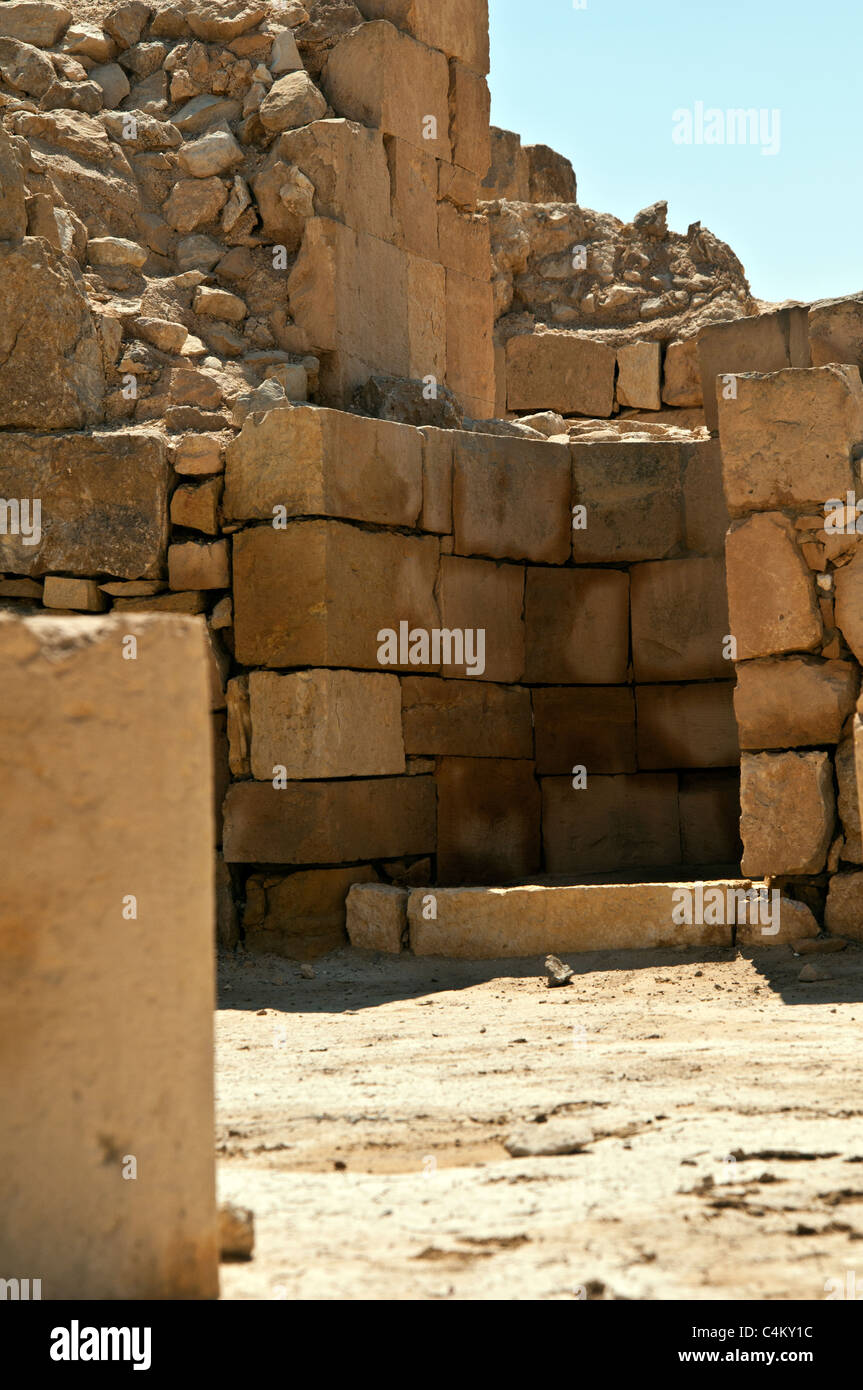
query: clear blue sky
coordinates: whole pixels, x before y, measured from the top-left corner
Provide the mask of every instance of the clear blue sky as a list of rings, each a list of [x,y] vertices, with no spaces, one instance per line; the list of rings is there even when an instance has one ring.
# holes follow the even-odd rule
[[[544,143],[569,156],[575,167],[580,205],[629,219],[641,208],[663,197],[669,202],[669,226],[681,232],[698,219],[732,247],[745,266],[754,295],[767,300],[807,300],[863,290],[863,0],[587,0],[586,9],[575,9],[571,0],[491,0],[492,123],[519,132],[525,143]],[[779,153],[763,156],[760,146],[673,142],[673,112],[695,109],[698,101],[707,109],[753,108],[781,112]]]

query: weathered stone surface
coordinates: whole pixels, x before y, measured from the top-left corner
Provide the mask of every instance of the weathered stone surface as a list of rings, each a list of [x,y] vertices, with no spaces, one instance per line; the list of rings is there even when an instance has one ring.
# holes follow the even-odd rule
[[[437,205],[437,249],[424,253],[440,260],[447,269],[462,273],[477,281],[489,281],[491,273],[491,256],[488,220],[484,217],[458,208],[451,202],[443,201]],[[431,189],[435,189],[436,179],[431,178]]]
[[[25,236],[28,228],[28,217],[24,176],[16,151],[5,129],[0,129],[0,242],[17,242]]]
[[[357,949],[371,950],[392,954],[400,954],[407,931],[407,890],[389,885],[377,884],[355,884],[350,890],[347,900],[347,932],[352,946]]]
[[[750,921],[751,912],[744,913],[742,905],[736,929],[736,946],[782,946],[793,945],[797,950],[797,943],[814,942],[820,930],[819,925],[810,909],[803,902],[781,895],[778,904],[778,923],[775,919],[775,909],[772,898],[770,903],[771,921]]]
[[[445,630],[485,632],[485,666],[483,672],[469,673],[464,666],[448,666],[445,673],[448,677],[463,677],[469,674],[475,679],[505,683],[518,682],[524,673],[525,659],[524,603],[525,571],[519,566],[445,555],[441,558],[439,593],[441,624]]]
[[[575,204],[577,200],[577,190],[575,173],[569,160],[546,145],[536,144],[523,147],[527,159],[529,200],[534,203],[556,203]]]
[[[440,626],[434,595],[440,546],[436,539],[367,532],[337,521],[310,520],[289,523],[284,531],[261,526],[234,536],[234,585],[236,652],[238,661],[245,665],[283,667],[306,665],[379,669],[380,631],[397,630],[403,620],[413,629],[433,630]]]
[[[363,861],[434,852],[436,840],[436,804],[433,778],[425,776],[320,782],[293,782],[283,791],[259,782],[238,782],[229,789],[225,802],[224,855],[228,863],[327,865],[340,860]]]
[[[723,646],[728,627],[724,566],[718,558],[691,558],[638,565],[631,570],[632,635],[635,678],[639,682],[728,678],[730,665],[723,657]]]
[[[115,235],[135,239],[138,234],[137,217],[141,207],[141,192],[123,147],[109,138],[101,121],[78,111],[19,112],[13,119],[14,132],[25,137],[36,153],[50,160],[51,180],[69,209],[76,214],[91,236]]]
[[[638,342],[617,348],[618,369],[617,398],[620,406],[640,409],[660,410],[662,405],[661,390],[661,345],[657,342]]]
[[[682,855],[683,863],[695,866],[718,865],[739,865],[742,851],[739,828],[740,816],[739,770],[735,768],[681,773],[679,779],[679,807]]]
[[[828,754],[822,752],[788,753],[743,754],[741,760],[741,832],[744,845],[743,872],[754,876],[819,873],[823,870],[834,832],[836,813],[832,764]]]
[[[0,466],[0,496],[41,499],[41,535],[38,545],[27,545],[25,535],[0,535],[0,571],[37,576],[51,572],[90,577],[104,574],[126,579],[158,577],[164,563],[168,525],[167,487],[168,469],[162,436],[143,432],[68,435],[4,434]]]
[[[97,584],[92,580],[64,578],[56,576],[48,576],[45,580],[42,598],[45,608],[98,613],[107,609],[107,600]]]
[[[863,660],[863,552],[857,552],[850,561],[834,572],[835,598],[835,621],[850,648],[859,661]]]
[[[346,868],[311,869],[284,876],[252,874],[246,883],[246,904],[243,921],[246,949],[277,955],[296,960],[308,960],[338,949],[346,944],[346,900],[353,884],[374,883],[376,876],[374,869],[368,865]]]
[[[228,199],[228,188],[220,178],[184,178],[176,182],[163,209],[166,221],[180,234],[185,235],[211,222],[216,218]]]
[[[178,153],[179,164],[184,173],[197,178],[206,178],[224,174],[244,162],[244,152],[228,127],[211,129],[198,139],[185,143]]]
[[[259,119],[268,131],[277,132],[307,125],[325,116],[327,109],[327,101],[306,71],[302,70],[289,73],[275,81],[262,102],[258,112]]]
[[[621,571],[600,569],[552,570],[530,568],[527,572],[525,600],[526,657],[525,678],[530,683],[599,685],[623,683],[626,679],[629,655],[629,576]]]
[[[813,651],[821,645],[823,634],[822,620],[817,604],[813,576],[797,543],[794,525],[781,513],[762,513],[732,527],[726,538],[727,586],[731,627],[740,660],[797,651]]]
[[[383,19],[406,31],[428,47],[442,50],[448,57],[459,59],[477,72],[485,74],[489,72],[489,39],[488,8],[486,0],[477,0],[467,5],[461,0],[359,0],[358,8],[366,19]]]
[[[451,158],[449,134],[449,69],[445,55],[427,47],[383,21],[372,21],[348,33],[331,53],[322,80],[325,95],[334,109],[347,117],[418,146],[428,154],[447,160]],[[427,122],[429,115],[436,120],[436,134]]]
[[[44,0],[7,0],[0,8],[0,35],[42,48],[52,48],[61,38],[72,18],[70,10],[63,6]]]
[[[499,883],[513,880],[540,869],[540,795],[531,761],[477,759],[468,757],[440,759],[435,778],[438,800],[438,876],[440,883]]]
[[[101,351],[91,311],[64,258],[49,243],[37,238],[27,238],[16,245],[0,244],[0,428],[73,429],[96,423],[102,418],[102,402],[105,390]]]
[[[745,749],[778,749],[839,742],[845,720],[853,711],[860,685],[859,673],[851,661],[821,661],[815,658],[789,657],[741,662],[738,666],[734,702],[741,747]]]
[[[188,139],[215,125],[228,123],[239,118],[241,111],[240,103],[223,97],[205,94],[194,97],[173,116],[173,125]]]
[[[683,471],[684,487],[685,542],[687,550],[700,554],[724,556],[726,534],[730,520],[723,488],[721,450],[717,439],[685,446]]]
[[[707,325],[698,336],[698,353],[707,428],[715,431],[719,426],[719,411],[717,403],[717,376],[745,373],[775,374],[786,368],[808,368],[810,364],[807,324],[807,310],[805,306],[796,306]]]
[[[481,179],[486,178],[491,162],[490,123],[490,94],[486,78],[456,59],[450,63],[449,126],[453,164],[469,171]]]
[[[453,484],[453,515],[456,553],[562,564],[569,558],[571,519],[571,462],[568,448],[564,445],[459,433],[455,441]]]
[[[173,466],[178,474],[189,476],[209,476],[223,471],[224,465],[221,449],[221,442],[218,435],[204,434],[190,434],[183,437],[174,449]]]
[[[130,93],[130,84],[127,76],[122,67],[115,63],[108,63],[94,66],[88,74],[90,80],[98,85],[102,90],[104,106],[109,109],[116,109]]]
[[[197,4],[187,17],[189,26],[197,37],[210,42],[215,41],[228,42],[254,28],[267,17],[267,6],[244,3],[238,0],[228,4],[219,3]]]
[[[825,925],[828,930],[858,941],[863,941],[863,872],[838,873],[830,879],[825,911]]]
[[[525,203],[530,202],[530,171],[527,156],[522,146],[519,134],[493,126],[490,131],[491,141],[491,165],[482,185],[482,197],[488,201],[503,200]]]
[[[212,478],[199,485],[178,487],[171,496],[170,514],[172,525],[198,531],[214,537],[219,531],[220,517],[220,501],[222,490],[222,478]]]
[[[856,368],[834,365],[807,370],[790,369],[766,376],[748,375],[736,377],[737,399],[720,400],[719,419],[726,495],[731,515],[793,507],[820,509],[828,499],[842,498],[855,487],[851,450],[863,440],[863,384]]]
[[[456,270],[447,269],[445,290],[446,306],[446,383],[462,403],[466,411],[472,418],[480,420],[492,418],[495,412],[495,382],[494,349],[492,333],[494,318],[493,290],[490,282],[476,280]]]
[[[674,891],[689,884],[644,884],[543,887],[436,889],[437,918],[430,921],[424,913],[427,890],[420,889],[409,894],[408,913],[411,947],[415,955],[481,959],[541,956],[551,943],[563,955],[582,951],[669,948],[682,945],[731,946],[731,927],[724,925],[679,925],[673,922]],[[705,889],[717,887],[724,893],[750,887],[746,880],[705,883]]]
[[[733,682],[694,683],[685,685],[641,685],[636,688],[638,748],[638,766],[643,770],[726,767],[736,766],[739,760],[739,748],[733,704]]]
[[[666,349],[663,368],[662,402],[666,405],[679,408],[692,408],[702,406],[703,400],[697,338],[670,343]]]
[[[393,238],[393,220],[390,204],[390,179],[383,139],[379,131],[342,119],[324,119],[284,133],[273,145],[265,170],[281,165],[295,167],[310,180],[313,186],[313,206],[315,216],[331,219],[384,240]]]
[[[534,689],[532,695],[535,728],[537,773],[564,775],[582,767],[590,774],[634,773],[636,769],[635,706],[632,689],[623,687],[551,687]]]
[[[863,364],[863,296],[854,296],[824,301],[812,305],[808,312],[808,334],[812,366],[818,367],[832,363],[850,363],[860,368]]]
[[[282,675],[254,670],[249,676],[252,777],[270,782],[282,766],[290,780],[308,780],[335,777],[399,775],[405,773],[405,749],[402,735],[400,687],[396,676],[345,671],[314,670]]]
[[[861,833],[861,813],[855,754],[854,739],[849,737],[840,742],[836,750],[835,765],[838,790],[838,808],[845,840],[841,855],[843,860],[855,863],[863,863],[863,837]]]
[[[613,410],[616,355],[613,349],[590,339],[573,334],[553,333],[520,335],[510,339],[507,345],[507,403],[510,410],[519,411],[552,409],[564,415],[577,414],[593,417],[609,417]]]
[[[453,529],[452,497],[453,489],[454,434],[451,430],[432,427],[423,427],[419,430],[422,437],[423,504],[419,524],[422,531],[448,535]]]
[[[400,248],[435,262],[439,260],[438,211],[438,163],[432,155],[401,139],[388,135],[385,139],[386,156],[389,170],[389,201],[392,211],[392,222],[389,234]],[[485,271],[490,275],[490,250],[488,250],[489,261]]]
[[[528,759],[533,756],[533,741],[530,692],[526,690],[466,680],[439,679],[432,677],[402,678],[401,686],[405,752],[412,755]]]
[[[595,873],[676,865],[681,862],[677,777],[669,773],[640,773],[633,776],[591,776],[588,770],[587,787],[575,789],[572,777],[542,778],[542,818],[545,867],[550,874]]]
[[[3,1268],[39,1275],[44,1298],[58,1300],[193,1300],[218,1298],[213,1132],[213,871],[212,772],[203,629],[198,620],[123,617],[5,619],[0,625],[0,681],[3,693],[2,747],[5,793],[0,814],[6,856],[0,891],[0,1009],[7,1038],[27,1041],[3,1062],[0,1162],[4,1180]],[[122,1172],[126,1154],[137,1157],[139,1182],[132,1202]],[[122,660],[124,639],[137,640],[138,660]],[[132,893],[138,918],[128,918]]]
[[[275,507],[284,507],[288,516],[330,516],[395,526],[415,527],[422,505],[422,436],[412,427],[326,409],[299,406],[293,409],[250,415],[238,437],[227,448],[225,516],[234,519],[272,519]]]
[[[223,539],[203,544],[195,541],[176,543],[168,547],[169,584],[172,589],[180,591],[189,590],[203,590],[227,588],[230,584],[230,566],[228,542]]]
[[[665,558],[681,545],[683,538],[683,516],[681,467],[691,454],[691,446],[663,442],[614,444],[598,442],[572,445],[574,504],[586,508],[586,517],[573,516],[572,551],[576,564],[629,562]]]

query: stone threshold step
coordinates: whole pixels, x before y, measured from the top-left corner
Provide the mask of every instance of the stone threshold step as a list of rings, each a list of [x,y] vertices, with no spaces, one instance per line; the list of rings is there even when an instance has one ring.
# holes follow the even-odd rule
[[[408,948],[416,955],[469,959],[494,959],[609,950],[780,945],[819,934],[818,924],[808,908],[757,881],[743,878],[723,878],[718,880],[552,886],[539,884],[510,887],[419,888],[411,890],[372,884],[354,885],[347,898],[348,935],[354,947],[390,952]]]

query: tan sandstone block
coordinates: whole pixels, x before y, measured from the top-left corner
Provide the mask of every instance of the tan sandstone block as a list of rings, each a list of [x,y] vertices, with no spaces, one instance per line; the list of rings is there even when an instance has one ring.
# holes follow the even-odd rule
[[[171,498],[170,516],[173,525],[199,531],[205,534],[215,535],[219,532],[220,512],[220,503],[223,485],[221,478],[215,477],[196,486],[182,486],[176,489]]]
[[[660,410],[662,405],[661,390],[661,345],[657,342],[639,342],[619,347],[617,351],[618,368],[617,397],[619,404],[624,407],[651,410]]]
[[[808,313],[808,333],[812,366],[817,367],[833,363],[850,363],[860,368],[863,364],[863,299],[859,295],[827,301],[810,306]]]
[[[495,374],[493,337],[494,311],[493,290],[490,282],[476,280],[456,270],[448,269],[446,273],[446,352],[447,374],[446,383],[461,402],[470,417],[481,420],[493,418],[495,403]]]
[[[577,414],[597,418],[608,418],[613,411],[616,356],[614,349],[576,334],[555,332],[515,336],[507,343],[507,405],[512,411],[555,410],[564,415]]]
[[[294,960],[309,960],[338,949],[346,945],[346,899],[353,885],[375,882],[376,874],[371,865],[342,868],[303,870],[286,876],[252,874],[246,882],[246,904],[243,920],[245,942],[247,950],[274,954]]]
[[[855,367],[836,365],[806,370],[789,369],[765,376],[747,375],[736,377],[737,399],[719,400],[719,422],[726,495],[731,515],[785,508],[821,508],[828,499],[845,499],[846,492],[855,486],[851,452],[863,439],[863,383]]]
[[[276,768],[284,768],[288,779],[307,780],[335,777],[394,775],[405,773],[405,754],[401,723],[401,695],[397,676],[347,671],[312,670],[283,675],[253,670],[249,676],[252,777],[265,781],[273,780]]]
[[[43,606],[50,609],[75,610],[84,612],[97,613],[104,611],[108,607],[106,598],[95,581],[90,580],[65,578],[48,575],[45,579],[42,595]]]
[[[623,683],[627,677],[629,653],[629,577],[625,572],[609,569],[552,570],[528,568],[525,595],[526,657],[525,678],[529,683],[611,685]]]
[[[808,368],[810,364],[806,306],[797,306],[708,325],[697,337],[706,424],[713,432],[720,426],[717,399],[717,376],[744,373],[775,373],[787,368]]]
[[[228,588],[230,584],[230,568],[228,543],[225,539],[209,543],[186,542],[170,545],[168,552],[169,582],[171,589],[180,591]]]
[[[830,880],[825,911],[825,926],[829,931],[854,940],[863,941],[863,872],[836,873]]]
[[[797,651],[811,651],[820,647],[823,637],[822,622],[816,599],[813,576],[798,545],[793,524],[781,513],[762,513],[732,527],[726,539],[727,584],[731,631],[736,641],[738,660]]]
[[[407,257],[407,277],[408,377],[428,383],[426,378],[433,377],[438,385],[445,381],[447,369],[446,320],[446,271],[443,266],[410,253]]]
[[[453,163],[473,173],[481,180],[487,176],[491,162],[490,114],[490,93],[486,77],[458,60],[452,60],[450,64],[450,84],[449,93],[450,125],[449,130]]]
[[[347,931],[351,945],[356,949],[371,950],[391,954],[400,954],[407,931],[407,890],[385,884],[360,884],[352,887],[347,898]]]
[[[449,201],[441,201],[436,207],[440,261],[446,268],[466,275],[474,280],[487,281],[492,274],[490,231],[488,219],[484,216],[463,211]]]
[[[376,20],[356,28],[345,35],[331,52],[322,79],[324,91],[333,108],[347,117],[413,144],[433,156],[450,160],[451,150],[448,129],[449,70],[447,60],[442,53],[423,45],[386,22]],[[427,122],[430,116],[435,120],[436,129]]]
[[[438,879],[443,883],[495,883],[511,881],[540,869],[540,796],[532,761],[494,760],[467,757],[440,759],[435,777],[438,800]]]
[[[441,557],[439,595],[442,627],[451,630],[482,630],[485,634],[485,670],[475,678],[504,683],[518,682],[524,673],[525,657],[524,603],[525,573],[523,567],[445,555]],[[463,678],[467,673],[465,667],[451,666],[446,669],[446,676]]]
[[[455,432],[431,427],[422,427],[419,431],[423,439],[423,504],[419,524],[421,531],[449,535],[453,528],[452,499],[453,491],[453,465]]]
[[[351,228],[385,240],[392,240],[394,230],[389,187],[390,173],[384,141],[380,131],[344,119],[325,119],[282,133],[273,146],[265,169],[281,164],[286,170],[295,167],[314,185],[314,211],[316,216],[341,222]]]
[[[387,136],[384,141],[389,173],[391,206],[394,229],[391,236],[401,249],[435,262],[439,260],[437,204],[438,186],[438,164],[433,154],[394,136]]]
[[[451,58],[457,58],[479,73],[489,72],[489,29],[487,0],[472,0],[467,4],[462,0],[360,0],[358,7],[366,19],[386,19],[431,48],[439,49]]]
[[[684,481],[685,544],[688,550],[699,554],[725,556],[725,537],[730,521],[723,485],[722,457],[718,440],[709,440],[685,447]]]
[[[658,681],[720,679],[729,677],[730,666],[723,656],[723,644],[728,631],[728,621],[724,566],[718,558],[690,558],[637,565],[631,571],[632,595],[632,635],[635,676],[639,683]]]
[[[6,856],[0,886],[0,1012],[2,1033],[0,1159],[4,1190],[0,1261],[5,1276],[41,1277],[44,1300],[205,1300],[218,1298],[213,1126],[214,929],[212,771],[203,624],[196,619],[123,617],[5,619],[0,624],[0,677],[4,694],[2,737],[5,793],[0,814]],[[136,1158],[138,1182],[122,1180],[128,1154]],[[129,636],[137,641],[138,660],[122,659]]]
[[[504,200],[527,203],[531,201],[530,186],[530,166],[528,156],[522,145],[520,136],[514,132],[491,126],[491,165],[488,174],[483,181],[482,197],[487,201]]]
[[[433,630],[440,626],[434,594],[440,546],[437,538],[368,532],[338,521],[312,520],[289,522],[284,531],[263,525],[234,536],[234,591],[236,656],[241,664],[283,667],[307,665],[380,669],[378,633],[384,629],[398,630],[401,620],[409,623],[411,629]]]
[[[696,683],[684,685],[637,686],[636,693],[638,746],[638,765],[641,770],[728,767],[738,765],[739,749],[733,702],[733,681]]]
[[[416,524],[422,504],[422,439],[418,431],[409,426],[316,407],[300,406],[290,409],[250,415],[227,451],[224,512],[228,519],[273,519],[274,508],[285,507],[288,516],[330,516],[410,528]]]
[[[665,405],[678,408],[688,408],[701,407],[703,400],[697,338],[670,343],[666,349],[663,370],[662,401]]]
[[[597,443],[572,444],[574,504],[585,509],[583,517],[573,516],[572,551],[576,564],[629,562],[665,558],[682,544],[684,519],[681,470],[691,451],[691,447],[674,443]]]
[[[835,596],[835,622],[858,661],[863,660],[863,552],[857,552],[850,561],[834,572]]]
[[[224,855],[227,863],[326,865],[346,861],[364,861],[434,853],[436,841],[436,808],[434,780],[426,775],[401,777],[315,782],[292,782],[282,791],[261,782],[238,782],[229,789],[225,802]]]
[[[402,678],[402,710],[405,752],[410,755],[529,759],[533,756],[533,740],[530,691],[481,682],[423,677]]]
[[[569,558],[571,519],[571,464],[568,446],[537,441],[458,433],[455,440],[453,487],[453,514],[456,553],[562,564]]]
[[[860,684],[859,671],[851,661],[821,661],[816,657],[792,657],[746,661],[738,664],[734,702],[741,747],[745,749],[791,748],[828,743],[838,744],[845,721],[853,711]]]
[[[822,752],[742,754],[741,762],[741,833],[744,845],[743,872],[754,876],[819,873],[823,870],[834,832],[836,814],[832,764],[828,754]]]
[[[622,687],[551,687],[533,689],[532,694],[535,727],[537,772],[541,774],[567,774],[582,766],[590,774],[634,773],[636,768],[635,705],[632,689]]]
[[[588,771],[587,786],[576,790],[570,777],[542,778],[542,822],[546,872],[553,874],[586,874],[677,865],[681,860],[677,777],[667,773],[641,773],[631,776],[591,776]]]

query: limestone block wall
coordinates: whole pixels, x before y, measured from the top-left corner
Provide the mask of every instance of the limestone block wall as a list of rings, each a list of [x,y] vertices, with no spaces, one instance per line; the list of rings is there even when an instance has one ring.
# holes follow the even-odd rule
[[[251,415],[228,449],[223,510],[233,533],[233,674],[227,688],[231,783],[224,804],[224,854],[242,890],[247,945],[301,954],[332,947],[343,939],[344,895],[350,882],[502,883],[543,874],[577,877],[737,862],[739,812],[731,670],[723,652],[728,623],[722,549],[725,524],[718,453],[713,443],[560,444],[420,428],[303,406]]]
[[[0,887],[0,1167],[2,1174],[0,1265],[6,1278],[40,1280],[43,1299],[187,1299],[219,1296],[213,1141],[213,816],[205,641],[200,619],[127,613],[100,617],[0,617],[1,739],[5,789],[0,815],[5,852]]]

